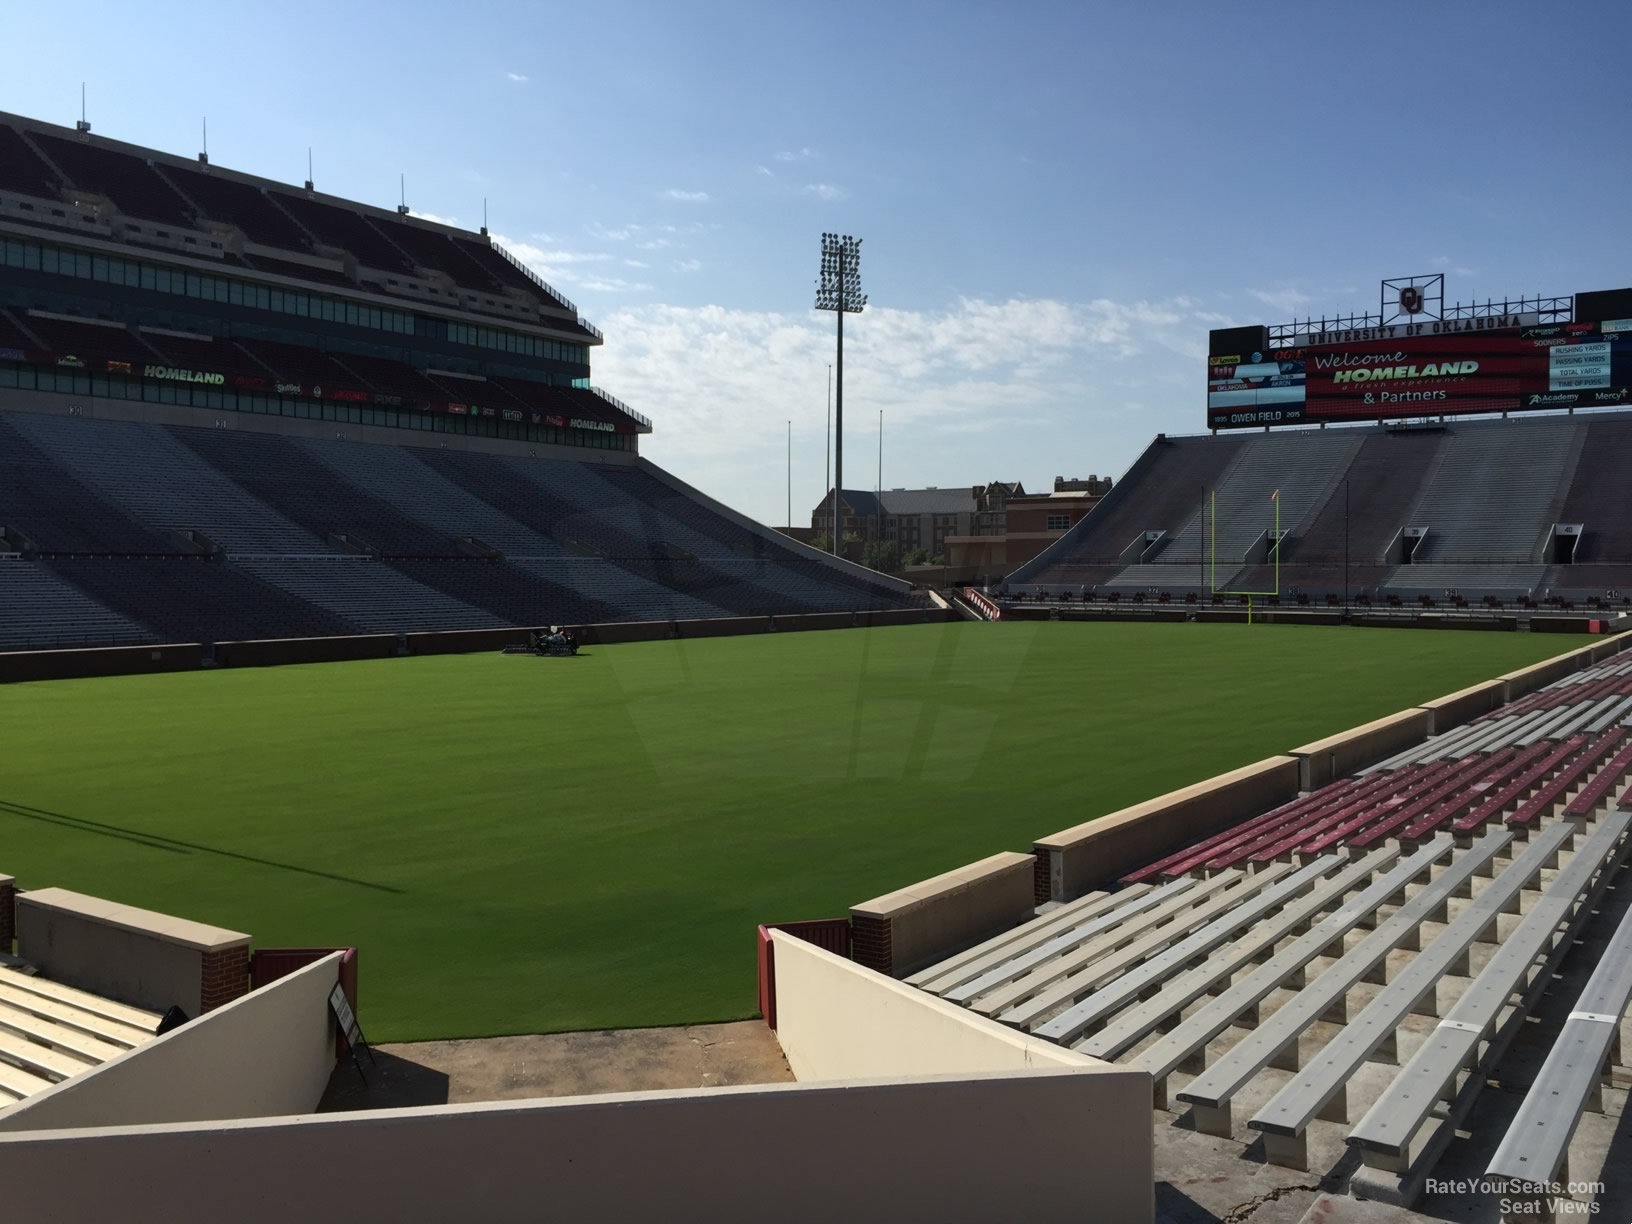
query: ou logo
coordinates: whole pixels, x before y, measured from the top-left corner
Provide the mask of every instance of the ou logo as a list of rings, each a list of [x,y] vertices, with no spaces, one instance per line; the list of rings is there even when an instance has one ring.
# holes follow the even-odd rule
[[[1399,295],[1399,305],[1402,312],[1413,315],[1419,313],[1424,309],[1425,303],[1424,294],[1420,288],[1413,286],[1408,286],[1401,289]]]

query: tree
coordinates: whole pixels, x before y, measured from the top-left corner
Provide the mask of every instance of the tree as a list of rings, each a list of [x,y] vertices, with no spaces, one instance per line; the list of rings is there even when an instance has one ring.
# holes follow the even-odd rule
[[[894,541],[868,541],[863,551],[863,562],[867,567],[882,572],[893,572],[900,567],[899,548]]]

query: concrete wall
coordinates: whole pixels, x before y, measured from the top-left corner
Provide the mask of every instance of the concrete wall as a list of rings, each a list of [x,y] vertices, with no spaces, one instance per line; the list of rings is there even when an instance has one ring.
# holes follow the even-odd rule
[[[1594,650],[1603,644],[1599,643],[1576,649],[1533,665],[1504,674],[1498,678],[1504,685],[1504,702],[1511,702],[1552,682],[1590,665]]]
[[[1471,686],[1423,703],[1421,707],[1429,713],[1429,735],[1439,735],[1467,723],[1504,703],[1506,686],[1500,679]]]
[[[99,1066],[0,1112],[0,1133],[218,1120],[305,1113],[316,1109],[335,1064],[335,1037],[327,999],[336,982],[342,953],[336,953]],[[19,1215],[13,1218],[123,1219],[122,1210],[102,1215]],[[0,1175],[1,1181],[9,1214],[12,1176]],[[180,1212],[172,1218],[203,1218],[195,1210]]]
[[[1598,643],[1591,648],[1591,657],[1594,662],[1599,662],[1632,647],[1632,632],[1620,632]]]
[[[1300,786],[1300,759],[1292,756],[1275,756],[1062,831],[1034,843],[1037,854],[1047,863],[1050,896],[1057,900],[1068,900],[1185,844],[1295,798]]]
[[[903,975],[1030,918],[1033,910],[1033,857],[1017,853],[1001,853],[857,905],[850,909],[855,960],[883,974]]]
[[[1312,790],[1338,778],[1377,762],[1424,741],[1430,733],[1431,717],[1426,710],[1413,708],[1367,723],[1290,750],[1290,754],[1300,759],[1300,787],[1304,790]]]
[[[898,1224],[902,1221],[1097,1220],[1142,1224],[1153,1219],[1148,1082],[1141,1093],[1134,1077],[1051,1070],[921,1081],[724,1088],[339,1114],[195,1126],[0,1135],[0,1176],[8,1218],[158,1224],[220,1217],[241,1224],[285,1224],[290,1220],[527,1222],[580,1220],[808,1224]]]
[[[0,683],[50,680],[115,675],[194,670],[201,666],[202,646],[196,643],[55,650],[0,652]]]
[[[777,1036],[796,1078],[802,1082],[908,1076],[1000,1072],[1041,1067],[1062,1067],[1147,1077],[1024,1034],[845,959],[783,931],[772,930],[777,991]]]
[[[868,611],[670,621],[629,622],[576,627],[580,641],[586,645],[805,630],[935,623],[957,618],[945,608],[927,607]],[[194,670],[204,665],[204,647],[196,643],[155,646],[109,647],[0,653],[0,683],[109,675]],[[216,643],[212,663],[222,667],[278,665],[395,657],[400,641],[395,633],[311,638],[257,640]],[[488,651],[526,642],[526,627],[505,629],[419,632],[402,635],[409,654],[439,654]]]
[[[159,1013],[174,1005],[196,1018],[207,1008],[244,993],[247,988],[247,955],[250,936],[57,888],[43,888],[19,894],[16,909],[18,955],[36,965],[46,977]],[[231,984],[217,980],[234,965],[239,966],[240,981],[222,998],[220,988]]]

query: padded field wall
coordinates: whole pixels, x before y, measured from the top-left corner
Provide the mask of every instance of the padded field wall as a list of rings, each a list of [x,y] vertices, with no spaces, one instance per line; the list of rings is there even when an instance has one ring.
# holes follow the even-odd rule
[[[11,652],[0,653],[0,683],[196,670],[205,667],[269,666],[454,653],[478,653],[526,643],[530,628],[510,628],[263,640],[215,643],[213,653],[201,643]],[[947,608],[921,608],[692,620],[635,622],[580,626],[579,638],[584,645],[816,630],[935,623],[956,619]]]

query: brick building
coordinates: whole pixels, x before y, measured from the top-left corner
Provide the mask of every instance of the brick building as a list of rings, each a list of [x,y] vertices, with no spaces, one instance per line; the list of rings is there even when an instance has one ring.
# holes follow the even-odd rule
[[[840,491],[840,514],[843,535],[853,534],[864,543],[880,539],[896,544],[903,557],[921,549],[932,556],[943,555],[949,538],[1001,534],[1005,529],[1006,508],[1012,498],[1025,495],[1021,482],[994,481],[985,485],[886,490],[880,495],[871,491],[848,489]],[[831,492],[811,512],[811,531],[817,536],[830,534]]]
[[[1112,479],[1092,475],[1087,479],[1055,477],[1050,493],[1027,494],[1017,482],[1005,492],[993,494],[990,501],[999,506],[983,515],[977,531],[948,537],[944,540],[946,565],[951,569],[970,567],[981,575],[999,576],[1030,560],[1089,513],[1112,488]]]

